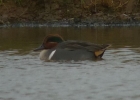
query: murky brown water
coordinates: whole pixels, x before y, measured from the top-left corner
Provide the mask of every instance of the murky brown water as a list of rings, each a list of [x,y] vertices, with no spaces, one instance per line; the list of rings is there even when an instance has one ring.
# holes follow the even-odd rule
[[[87,27],[79,28],[74,27],[64,28],[47,28],[45,27],[39,28],[1,28],[0,31],[0,100],[140,100],[140,37],[140,27],[116,27],[92,28],[94,27],[86,28]],[[104,57],[103,55],[104,60],[98,61],[91,61],[73,62],[75,61],[67,62],[43,62],[39,60],[38,53],[31,51],[35,48],[39,46],[45,36],[50,33],[58,33],[62,35],[66,40],[79,40],[91,42],[96,43],[103,43],[112,44],[112,46],[106,51]]]

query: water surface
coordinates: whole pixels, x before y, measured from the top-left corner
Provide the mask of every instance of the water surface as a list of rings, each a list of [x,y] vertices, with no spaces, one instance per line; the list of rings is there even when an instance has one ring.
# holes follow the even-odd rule
[[[80,28],[76,27],[63,28],[61,27],[53,28],[47,27],[37,28],[29,28],[0,28],[0,100],[139,100],[140,98],[140,61],[140,27],[105,27],[99,28],[89,27],[91,28],[84,27]],[[40,52],[33,52],[32,50],[40,45],[42,41],[47,34],[54,34],[57,33],[63,36],[65,40],[77,40],[91,42],[101,44],[110,44],[112,45],[105,53],[102,61],[82,61],[76,62],[72,61],[68,62],[44,62],[40,61],[38,56]]]

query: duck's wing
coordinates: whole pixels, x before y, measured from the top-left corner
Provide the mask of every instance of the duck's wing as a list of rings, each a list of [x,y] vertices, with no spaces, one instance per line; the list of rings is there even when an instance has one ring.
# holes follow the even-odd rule
[[[56,47],[58,48],[71,50],[82,49],[90,51],[94,52],[93,51],[103,50],[101,49],[105,49],[110,45],[106,44],[100,44],[102,45],[90,43],[81,41],[66,41],[61,43]]]
[[[95,51],[104,50],[110,46],[109,44],[94,44],[90,45],[86,47],[87,49],[87,50],[91,51]]]

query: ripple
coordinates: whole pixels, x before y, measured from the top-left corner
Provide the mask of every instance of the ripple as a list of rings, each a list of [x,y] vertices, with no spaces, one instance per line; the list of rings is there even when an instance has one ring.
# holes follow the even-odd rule
[[[95,99],[96,100],[129,99],[139,99],[140,91],[139,85],[140,83],[139,79],[140,73],[140,69],[139,65],[140,63],[139,56],[139,52],[137,52],[137,48],[131,49],[133,48],[123,48],[115,49],[111,48],[111,49],[106,51],[105,55],[103,57],[104,59],[100,61],[83,61],[73,62],[75,61],[67,62],[44,62],[40,61],[37,54],[32,54],[20,55],[16,54],[12,55],[10,54],[15,52],[6,53],[10,51],[0,52],[0,62],[1,60],[0,67],[0,99],[5,100],[26,100],[45,100],[46,96],[50,100],[84,100],[86,99],[91,100]]]

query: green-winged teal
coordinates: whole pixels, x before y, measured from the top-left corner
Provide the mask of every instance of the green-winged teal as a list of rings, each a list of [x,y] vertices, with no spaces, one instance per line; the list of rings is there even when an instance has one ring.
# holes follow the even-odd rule
[[[47,36],[46,36],[42,44],[39,48],[38,48],[33,51],[37,51],[42,50],[40,53],[40,59],[46,61],[61,61],[76,60],[74,61],[83,60],[92,60],[101,59],[107,47],[109,47],[109,45],[107,44],[100,44],[102,45],[85,42],[79,41],[64,41],[64,40],[60,35],[56,34],[51,34]]]

